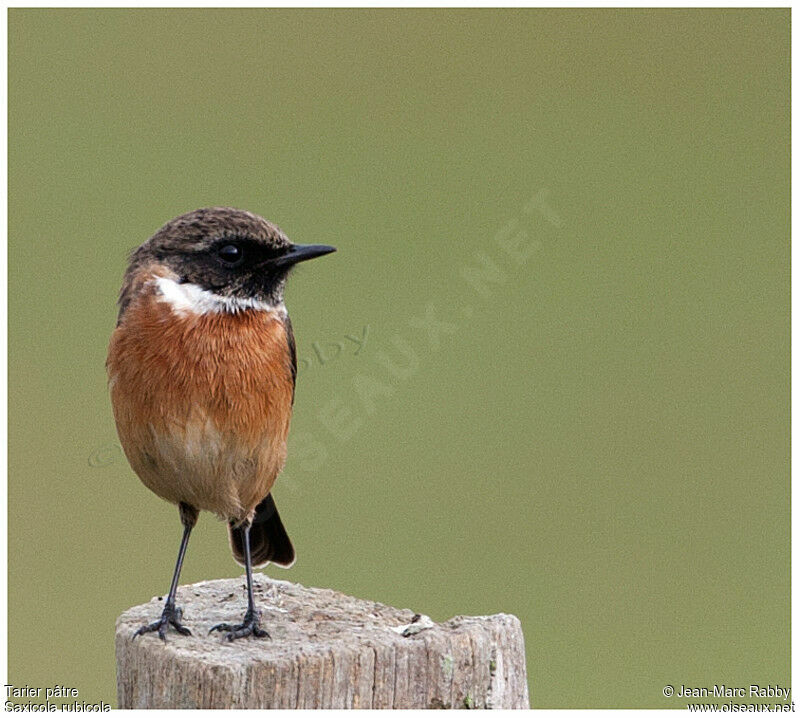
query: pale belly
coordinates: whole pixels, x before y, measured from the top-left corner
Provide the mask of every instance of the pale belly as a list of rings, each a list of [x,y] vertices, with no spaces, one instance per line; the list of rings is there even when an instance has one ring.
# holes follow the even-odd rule
[[[138,427],[118,423],[122,444],[130,464],[145,485],[163,499],[175,503],[186,503],[198,509],[211,511],[226,519],[243,520],[269,492],[286,459],[286,444],[283,435],[265,436],[260,444],[250,445],[229,431],[220,431],[210,419],[202,420],[199,408],[193,419],[184,425],[174,422],[170,430],[157,429],[152,422]]]

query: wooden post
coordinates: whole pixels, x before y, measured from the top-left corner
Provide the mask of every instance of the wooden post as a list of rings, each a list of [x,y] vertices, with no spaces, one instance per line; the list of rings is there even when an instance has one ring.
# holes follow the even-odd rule
[[[408,609],[396,609],[374,602],[353,598],[331,590],[310,588],[256,574],[254,588],[264,627],[271,633],[271,639],[244,638],[231,643],[218,633],[208,635],[209,627],[220,622],[237,623],[246,606],[244,578],[209,581],[178,588],[178,605],[184,607],[183,623],[192,630],[192,637],[178,635],[171,628],[166,645],[153,632],[131,640],[136,628],[159,617],[163,604],[160,598],[128,610],[117,620],[116,641],[118,700],[122,708],[529,708],[523,637],[518,618],[505,614],[477,617],[458,616],[438,625]]]

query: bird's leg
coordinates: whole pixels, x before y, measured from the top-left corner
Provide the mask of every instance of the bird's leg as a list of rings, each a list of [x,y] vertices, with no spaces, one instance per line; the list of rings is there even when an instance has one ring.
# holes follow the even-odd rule
[[[242,623],[234,625],[224,623],[218,624],[211,628],[209,632],[218,631],[226,631],[226,639],[230,641],[250,635],[260,638],[269,637],[269,633],[260,627],[260,611],[256,610],[253,590],[252,567],[250,544],[250,522],[249,520],[244,533],[245,562],[247,582],[248,605]]]
[[[175,605],[176,595],[180,574],[191,531],[197,521],[198,510],[182,502],[179,507],[181,520],[184,527],[184,531],[168,596],[160,619],[150,624],[145,625],[138,629],[132,638],[134,638],[145,633],[157,631],[160,638],[166,642],[166,634],[169,624],[181,635],[191,635],[190,630],[181,624],[182,614],[182,609]]]

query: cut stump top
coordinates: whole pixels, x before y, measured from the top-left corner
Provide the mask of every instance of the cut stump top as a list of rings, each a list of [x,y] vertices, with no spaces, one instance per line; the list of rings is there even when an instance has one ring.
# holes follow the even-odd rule
[[[221,633],[208,634],[215,623],[239,623],[246,607],[245,577],[201,582],[179,587],[177,604],[183,608],[183,624],[193,632],[188,637],[169,631],[166,645],[153,632],[131,640],[136,629],[160,616],[164,603],[157,598],[128,610],[117,619],[116,642],[119,708],[434,708],[451,707],[528,708],[523,636],[518,618],[507,614],[474,617],[458,616],[438,625],[408,609],[397,609],[376,602],[354,598],[329,589],[311,588],[254,574],[254,592],[269,639],[244,638],[229,643]]]

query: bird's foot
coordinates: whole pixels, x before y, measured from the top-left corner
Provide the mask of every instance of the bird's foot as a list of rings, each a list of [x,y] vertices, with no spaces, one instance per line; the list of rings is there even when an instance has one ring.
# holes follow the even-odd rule
[[[183,613],[182,609],[171,604],[167,603],[159,620],[141,627],[134,633],[132,639],[149,632],[157,632],[159,637],[166,642],[166,635],[169,624],[179,633],[183,635],[191,635],[190,630],[181,624],[181,621]]]
[[[217,624],[210,629],[209,633],[216,631],[225,632],[227,640],[230,641],[250,635],[252,635],[258,638],[270,637],[269,633],[260,627],[260,612],[248,609],[241,624],[233,625],[225,623]]]

